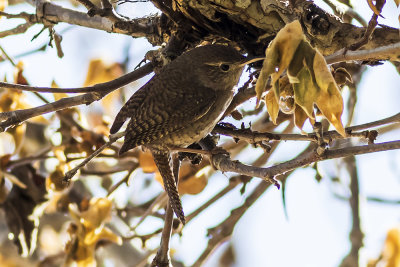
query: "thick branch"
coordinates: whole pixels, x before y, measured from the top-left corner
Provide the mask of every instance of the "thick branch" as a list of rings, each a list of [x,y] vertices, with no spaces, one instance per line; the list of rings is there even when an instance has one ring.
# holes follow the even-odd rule
[[[38,23],[49,24],[54,24],[62,22],[75,25],[111,32],[124,34],[136,37],[147,37],[152,40],[156,40],[159,39],[159,34],[158,27],[160,18],[157,16],[151,16],[143,18],[137,18],[130,21],[118,16],[112,18],[97,16],[90,17],[85,13],[67,8],[62,7],[52,2],[41,0],[34,1],[27,1],[36,6]]]
[[[259,177],[264,179],[269,182],[271,182],[271,178],[295,169],[308,165],[312,163],[329,159],[339,158],[351,155],[357,155],[375,152],[385,151],[389,150],[400,149],[400,141],[392,141],[383,143],[360,146],[349,147],[340,149],[327,150],[321,155],[315,152],[312,152],[304,156],[301,156],[289,161],[267,168],[259,168],[243,164],[238,161],[232,161],[226,154],[218,154],[212,157],[212,164],[218,169],[224,172],[233,172],[254,177]]]
[[[329,64],[346,61],[365,60],[373,60],[371,61],[383,60],[400,61],[400,42],[397,43],[388,45],[367,50],[349,51],[346,52],[344,49],[340,50],[333,54],[326,57],[327,64]]]

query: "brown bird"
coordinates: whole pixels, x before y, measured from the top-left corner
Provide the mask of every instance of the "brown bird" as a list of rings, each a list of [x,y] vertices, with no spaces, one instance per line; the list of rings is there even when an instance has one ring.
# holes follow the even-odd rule
[[[119,111],[110,130],[111,134],[115,134],[129,117],[124,143],[119,152],[120,155],[137,146],[144,145],[150,149],[164,182],[164,187],[169,197],[173,210],[182,223],[185,224],[185,219],[172,169],[171,156],[168,147],[185,147],[200,140],[210,133],[225,111],[232,100],[234,92],[233,87],[237,84],[245,65],[248,60],[232,47],[220,45],[208,45],[195,48],[183,54],[167,65],[156,75],[133,95]]]

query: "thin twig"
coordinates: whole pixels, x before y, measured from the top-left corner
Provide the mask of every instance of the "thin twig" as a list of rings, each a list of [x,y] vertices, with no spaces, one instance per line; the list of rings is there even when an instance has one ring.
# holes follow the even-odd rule
[[[364,33],[363,37],[357,42],[353,44],[349,47],[349,50],[356,50],[363,46],[363,45],[367,44],[373,32],[378,24],[378,22],[377,20],[379,15],[375,13],[374,13],[371,18],[368,24],[367,28]],[[376,4],[375,6],[380,13],[386,1],[387,0],[376,0]]]
[[[220,244],[225,241],[232,235],[234,227],[250,206],[252,206],[257,199],[263,194],[270,185],[269,183],[260,182],[256,188],[252,192],[245,200],[243,205],[231,211],[230,215],[225,220],[215,227],[208,229],[208,236],[212,236],[208,241],[207,247],[205,248],[200,256],[196,261],[193,267],[198,267],[202,266],[214,250]]]
[[[0,82],[0,87],[5,89],[26,91],[46,93],[92,93],[92,92],[96,93],[109,92],[113,90],[117,89],[130,83],[150,73],[153,68],[153,64],[150,62],[140,68],[133,71],[113,80],[107,82],[101,83],[91,86],[86,87],[68,88],[39,87],[26,85],[14,84],[4,82]]]
[[[113,143],[117,141],[117,140],[125,135],[125,132],[121,132],[110,136],[110,140],[96,150],[89,156],[79,164],[75,167],[66,173],[63,179],[66,183],[68,183],[72,177],[76,174],[78,170],[85,166],[88,162],[101,153],[104,149],[108,147]]]
[[[17,67],[17,65],[11,56],[9,56],[7,52],[6,52],[2,46],[0,46],[0,49],[2,53],[7,59],[14,67]]]
[[[368,201],[375,202],[379,203],[384,204],[399,205],[400,204],[400,200],[384,199],[385,198],[375,197],[368,196],[367,198],[366,196],[366,200]]]
[[[22,24],[21,24],[17,26],[14,28],[0,32],[0,38],[2,38],[13,35],[25,33],[33,24],[29,22],[27,22]]]
[[[252,144],[259,142],[266,141],[276,140],[277,141],[285,140],[298,141],[308,141],[317,142],[318,139],[315,133],[311,133],[307,135],[295,134],[283,134],[277,133],[261,132],[253,131],[249,129],[234,129],[220,125],[214,127],[213,133],[225,135],[244,140]],[[323,140],[327,142],[330,142],[337,139],[343,139],[343,137],[335,131],[330,131],[328,132],[324,132],[322,136]],[[354,137],[363,138],[368,138],[368,131],[358,132],[348,131],[346,138]]]
[[[138,167],[138,164],[134,162],[128,171],[128,172],[122,179],[110,188],[107,193],[107,197],[109,197],[118,187],[124,183],[126,183],[128,185],[129,178],[134,170]]]
[[[154,211],[159,209],[162,206],[166,205],[168,200],[168,196],[164,190],[151,204],[145,211],[141,216],[138,222],[132,227],[131,226],[131,231],[135,231],[138,226],[150,215],[154,213]]]

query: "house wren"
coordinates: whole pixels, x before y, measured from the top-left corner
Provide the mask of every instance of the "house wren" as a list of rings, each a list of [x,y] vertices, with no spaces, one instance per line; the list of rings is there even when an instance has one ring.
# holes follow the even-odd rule
[[[111,134],[115,134],[129,117],[130,119],[126,130],[125,141],[119,152],[121,154],[139,145],[144,145],[150,149],[164,182],[164,187],[168,195],[174,212],[184,225],[185,219],[182,207],[173,173],[169,147],[185,147],[200,140],[210,133],[225,111],[233,98],[233,87],[237,84],[245,65],[248,60],[232,47],[220,45],[207,45],[195,48],[183,54],[161,69],[160,73],[156,75],[135,93],[120,110],[110,130]]]

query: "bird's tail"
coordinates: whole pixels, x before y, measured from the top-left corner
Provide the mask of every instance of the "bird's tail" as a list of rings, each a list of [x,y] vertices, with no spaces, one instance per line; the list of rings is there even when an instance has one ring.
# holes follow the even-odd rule
[[[169,151],[165,150],[158,150],[152,149],[153,158],[163,179],[164,187],[168,195],[170,204],[174,212],[181,222],[185,225],[185,218],[181,202],[177,188],[177,184],[176,184],[172,169],[171,162],[171,157]]]

